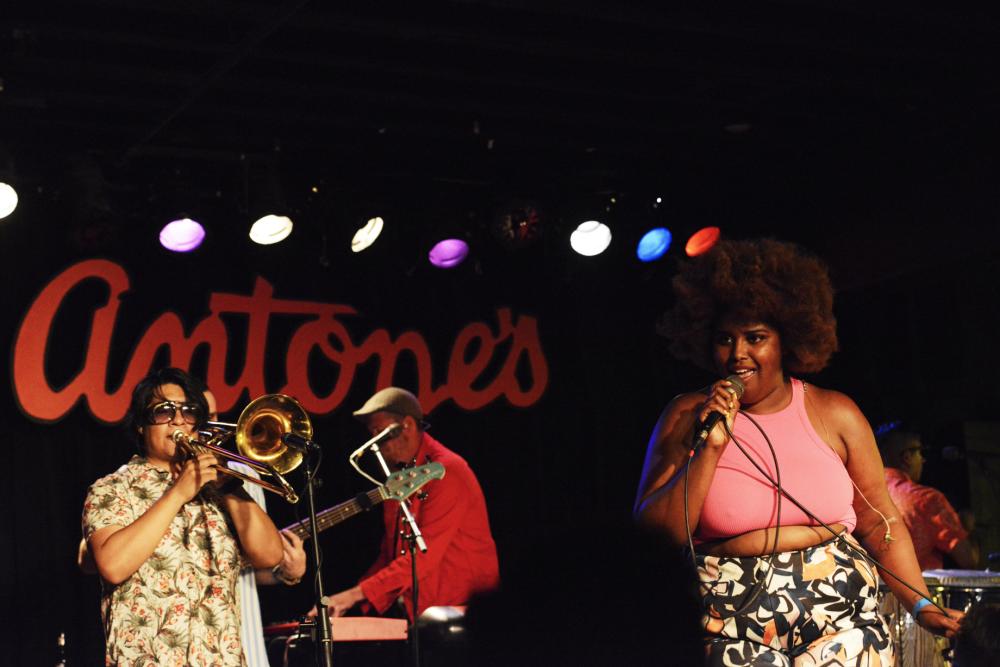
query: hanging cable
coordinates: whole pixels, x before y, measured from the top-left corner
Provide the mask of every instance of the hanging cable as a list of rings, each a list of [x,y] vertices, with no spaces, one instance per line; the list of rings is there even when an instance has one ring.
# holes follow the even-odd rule
[[[858,549],[842,538],[842,534],[835,531],[798,501],[780,485],[780,474],[777,482],[753,460],[731,432],[727,423],[723,422],[725,428],[731,439],[757,470],[779,493],[779,497],[784,496],[816,523],[826,529],[834,538],[841,540],[842,544],[878,569],[891,576],[922,599],[927,599],[924,594],[886,567],[882,563],[862,549]],[[758,430],[765,438],[770,446],[770,441],[761,426],[747,413],[740,411]],[[932,600],[928,601],[947,617],[947,612],[942,606]]]
[[[775,528],[774,541],[771,552],[766,558],[768,567],[767,580],[758,578],[756,567],[754,573],[754,585],[745,595],[745,602],[734,611],[724,615],[722,611],[716,610],[720,618],[729,618],[741,615],[756,601],[773,572],[773,560],[777,554],[778,540],[780,533],[780,525],[782,496],[778,493],[775,520]],[[688,475],[690,464],[699,449],[704,447],[704,441],[701,446],[690,449],[684,472],[684,508],[685,526],[692,562],[697,572],[697,567],[689,516]],[[780,485],[780,469],[775,449],[766,433],[745,413],[737,413],[748,417],[761,432],[770,450],[774,464],[776,475]],[[737,441],[725,420],[720,420],[731,439],[749,460],[749,455]],[[700,586],[707,590],[707,584],[699,582]]]

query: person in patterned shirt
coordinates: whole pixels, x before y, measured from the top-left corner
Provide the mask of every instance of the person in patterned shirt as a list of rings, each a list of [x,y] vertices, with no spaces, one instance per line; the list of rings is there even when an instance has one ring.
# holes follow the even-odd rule
[[[178,369],[169,368],[151,372],[135,387],[125,424],[136,439],[140,452],[115,472],[96,481],[87,492],[82,519],[83,532],[102,582],[101,609],[106,641],[106,665],[246,665],[240,633],[238,578],[243,567],[270,568],[282,561],[282,541],[272,521],[246,493],[237,479],[217,475],[217,457],[207,452],[182,461],[171,436],[177,429],[190,436],[204,421],[208,411],[205,399],[190,375]]]
[[[885,475],[890,496],[900,512],[913,541],[918,562],[922,570],[941,569],[945,555],[949,556],[959,568],[976,569],[978,558],[958,515],[943,493],[931,487],[919,484],[925,460],[920,435],[902,430],[893,430],[883,437],[880,447],[885,467]]]

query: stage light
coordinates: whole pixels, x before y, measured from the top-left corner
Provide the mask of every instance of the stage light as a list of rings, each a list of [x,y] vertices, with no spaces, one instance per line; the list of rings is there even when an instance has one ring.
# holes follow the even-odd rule
[[[720,228],[716,227],[706,227],[697,231],[690,237],[685,246],[685,251],[688,256],[693,257],[703,254],[711,249],[719,240],[721,233]]]
[[[672,238],[670,231],[666,228],[660,227],[648,231],[641,239],[638,244],[636,253],[638,258],[644,262],[649,262],[658,259],[664,255],[670,246]]]
[[[351,248],[354,253],[360,252],[371,246],[379,236],[385,223],[381,217],[373,217],[367,221],[366,225],[358,229],[354,235],[351,244]]]
[[[292,230],[293,226],[291,219],[285,216],[281,216],[270,214],[262,217],[255,222],[252,226],[249,235],[251,240],[256,243],[262,245],[269,245],[279,243],[289,236]]]
[[[452,238],[441,241],[434,245],[428,255],[429,262],[439,268],[452,268],[460,264],[467,257],[469,250],[468,244],[464,241],[459,239]]]
[[[574,251],[585,256],[595,256],[601,254],[610,244],[612,238],[611,229],[606,225],[594,219],[580,224],[570,237],[570,244]]]
[[[164,226],[159,235],[159,239],[162,246],[171,251],[182,253],[191,251],[200,246],[206,236],[205,231],[201,224],[189,218],[182,218],[171,222]]]
[[[6,218],[16,209],[18,202],[18,196],[16,191],[13,187],[6,183],[0,181],[0,219]]]
[[[519,200],[511,200],[494,210],[491,222],[491,232],[503,245],[511,249],[518,249],[529,246],[541,238],[543,231],[543,214],[538,205],[531,201]]]

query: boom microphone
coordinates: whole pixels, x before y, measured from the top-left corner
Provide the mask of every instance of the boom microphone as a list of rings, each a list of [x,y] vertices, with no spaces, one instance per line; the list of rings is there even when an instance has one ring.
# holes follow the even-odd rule
[[[706,418],[702,424],[700,432],[699,430],[694,438],[693,448],[697,448],[704,444],[710,433],[720,420],[724,419],[724,414],[713,410]],[[725,378],[732,385],[726,389],[732,392],[736,398],[740,399],[745,391],[745,387],[738,375],[732,374]]]
[[[399,435],[402,430],[402,424],[395,423],[390,425],[361,446],[350,455],[352,459],[359,457],[367,449],[373,446],[378,445],[387,440],[394,438]]]

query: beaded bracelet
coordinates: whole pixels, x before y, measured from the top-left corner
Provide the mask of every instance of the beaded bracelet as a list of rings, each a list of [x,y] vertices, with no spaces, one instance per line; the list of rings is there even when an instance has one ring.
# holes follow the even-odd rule
[[[924,597],[919,599],[915,604],[910,614],[915,618],[917,617],[919,613],[923,608],[932,604],[930,600]]]

